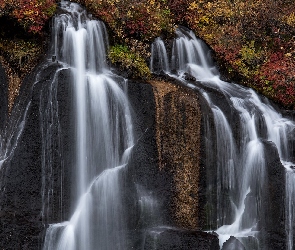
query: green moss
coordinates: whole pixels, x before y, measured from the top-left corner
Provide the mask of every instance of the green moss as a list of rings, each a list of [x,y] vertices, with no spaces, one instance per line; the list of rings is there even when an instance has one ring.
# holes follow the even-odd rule
[[[56,11],[56,9],[57,5],[51,5],[50,7],[45,10],[45,12],[48,17],[52,17]]]
[[[127,46],[121,45],[115,45],[110,48],[109,54],[109,58],[113,64],[119,65],[120,68],[130,74],[131,77],[138,78],[148,79],[152,76],[151,75],[149,68],[144,60],[139,54],[140,53],[132,52],[130,51]]]

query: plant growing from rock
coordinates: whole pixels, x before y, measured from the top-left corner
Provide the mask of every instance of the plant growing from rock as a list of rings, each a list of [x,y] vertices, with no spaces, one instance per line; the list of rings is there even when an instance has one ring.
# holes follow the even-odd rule
[[[111,47],[109,53],[109,57],[112,63],[117,65],[119,68],[127,73],[129,77],[148,79],[150,78],[151,74],[149,69],[147,65],[140,55],[136,52],[133,52],[129,50],[127,46],[120,45],[116,45]]]

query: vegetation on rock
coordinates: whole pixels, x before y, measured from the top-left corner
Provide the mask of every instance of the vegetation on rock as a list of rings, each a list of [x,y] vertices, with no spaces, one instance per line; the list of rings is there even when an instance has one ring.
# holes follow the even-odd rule
[[[143,59],[138,52],[133,52],[129,50],[127,46],[120,45],[116,45],[111,47],[109,53],[109,57],[112,63],[116,64],[131,77],[138,78],[149,79],[151,74],[149,69],[146,63]]]
[[[47,32],[45,28],[46,25],[55,12],[57,5],[55,0],[0,0],[0,60],[4,67],[9,81],[9,110],[11,110],[14,101],[19,91],[20,85],[25,76],[35,67],[38,62],[38,58],[40,58],[44,52],[44,39],[48,36],[44,36]]]
[[[16,19],[24,28],[30,32],[36,33],[40,33],[46,22],[55,12],[56,8],[56,0],[0,0],[0,16],[3,15],[9,16]]]
[[[237,80],[242,83],[253,88],[287,108],[295,109],[295,81],[295,62],[294,58],[295,48],[295,2],[291,0],[258,0],[254,1],[234,0],[119,0],[76,0],[81,4],[85,6],[94,16],[104,21],[109,28],[112,44],[119,44],[111,48],[110,57],[111,61],[121,64],[122,69],[131,67],[130,58],[122,58],[123,52],[130,57],[132,53],[137,59],[132,64],[133,69],[147,69],[143,65],[148,62],[150,45],[154,38],[160,35],[167,37],[173,34],[174,27],[179,24],[189,27],[215,51],[215,57],[224,73],[232,80]],[[25,30],[34,34],[42,34],[46,23],[54,13],[57,3],[53,0],[0,0],[0,17],[7,17],[16,21]],[[138,71],[134,76],[138,77],[147,75]],[[121,48],[121,52],[117,49]]]
[[[187,14],[184,18],[188,25],[192,29],[211,46],[216,53],[217,60],[226,68],[228,75],[234,79],[238,79],[244,84],[253,88],[272,99],[288,108],[295,108],[294,96],[295,92],[294,71],[294,61],[293,54],[295,50],[295,27],[294,23],[295,3],[289,0],[281,0],[277,1],[271,0],[246,1],[238,0],[230,1],[226,0],[210,1],[201,0],[197,1],[190,1]]]

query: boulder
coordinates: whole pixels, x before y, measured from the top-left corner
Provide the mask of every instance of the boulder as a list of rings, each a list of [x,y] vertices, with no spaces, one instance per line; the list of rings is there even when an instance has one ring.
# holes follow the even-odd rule
[[[223,250],[246,250],[246,249],[242,243],[236,238],[233,236],[232,236],[223,244],[222,249]]]
[[[158,250],[188,250],[186,249],[195,250],[215,250],[219,249],[218,239],[217,235],[204,232],[200,231],[189,230],[169,229],[154,229],[149,232],[146,238],[143,250],[151,250],[149,249]]]

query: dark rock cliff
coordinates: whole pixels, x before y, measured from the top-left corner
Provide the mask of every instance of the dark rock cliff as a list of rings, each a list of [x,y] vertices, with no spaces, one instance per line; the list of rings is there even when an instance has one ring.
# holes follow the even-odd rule
[[[0,221],[0,245],[1,249],[40,249],[47,225],[69,219],[70,214],[71,178],[72,166],[74,125],[71,117],[72,103],[71,76],[68,70],[60,70],[58,63],[46,65],[41,65],[37,74],[33,74],[27,79],[10,117],[11,130],[16,129],[16,133],[8,133],[15,144],[9,147],[10,153],[1,168]],[[130,243],[134,249],[141,249],[142,245],[147,249],[154,239],[149,237],[154,227],[170,225],[174,227],[178,226],[175,209],[179,193],[175,191],[175,182],[180,189],[181,181],[175,178],[177,170],[175,167],[160,169],[157,145],[156,105],[152,85],[143,82],[129,80],[128,85],[128,94],[134,115],[134,127],[137,139],[129,165],[125,172],[124,191],[125,209],[128,223]],[[218,244],[217,236],[196,231],[190,231],[186,229],[174,229],[161,234],[158,249],[166,242],[178,237],[180,241],[169,244],[179,249],[183,249],[187,244],[191,244],[199,249],[214,249],[214,245]],[[183,109],[188,101],[185,89],[180,94],[182,101],[175,109],[187,123]],[[155,207],[149,207],[144,212],[143,202],[146,197],[152,197],[157,201]],[[173,159],[176,154],[170,159],[170,165],[174,164]],[[187,213],[179,217],[184,221]],[[192,199],[196,199],[198,194],[192,195]],[[176,126],[174,132],[178,132]]]
[[[204,166],[199,165],[200,141],[200,123],[202,118],[198,102],[198,96],[194,92],[172,83],[161,81],[153,81],[148,84],[137,81],[129,81],[128,88],[128,95],[133,108],[136,119],[134,125],[138,139],[133,151],[131,161],[128,166],[127,181],[128,191],[126,195],[129,213],[128,217],[133,224],[129,225],[133,241],[133,249],[140,249],[163,249],[215,249],[219,249],[217,236],[199,231],[205,227],[206,180]],[[153,199],[154,205],[146,212],[142,206],[146,198]],[[129,191],[133,189],[136,193]]]
[[[53,111],[46,105],[51,102],[49,93],[54,94],[52,83],[56,71],[59,66],[57,64],[46,67],[39,72],[38,76],[34,75],[27,79],[26,85],[18,99],[10,118],[9,126],[18,123],[11,128],[18,128],[17,135],[12,135],[15,145],[10,149],[10,154],[4,162],[1,169],[1,183],[0,206],[1,210],[0,223],[1,230],[0,235],[1,240],[0,243],[1,249],[39,249],[42,238],[42,232],[47,222],[59,221],[63,219],[63,211],[67,209],[62,207],[62,204],[67,208],[66,199],[68,193],[67,186],[61,187],[68,175],[68,171],[62,168],[67,162],[67,157],[62,158],[61,152],[66,150],[67,143],[62,147],[57,143],[67,137],[67,132],[70,128],[68,119],[64,121],[65,116],[67,116],[67,103],[71,102],[67,96],[69,91],[65,90],[67,82],[65,78],[69,77],[65,74],[61,73],[58,78],[61,78],[58,97],[61,104],[57,115],[61,116],[59,127],[53,117],[47,114]],[[43,130],[45,125],[44,122],[53,122],[52,131],[49,131],[51,138],[47,138]],[[57,129],[63,129],[63,133],[59,133]],[[60,199],[64,200],[63,204],[60,203]],[[63,193],[59,192],[63,189]],[[53,191],[53,195],[49,194]],[[9,140],[12,138],[5,138]]]
[[[262,222],[261,235],[262,240],[261,249],[275,250],[276,249],[287,249],[286,242],[285,219],[285,204],[286,186],[285,175],[286,177],[285,169],[282,164],[281,164],[276,146],[272,142],[264,141],[265,149],[266,163],[267,179],[263,190],[264,194],[262,204],[263,210],[263,214],[261,217]]]
[[[133,109],[134,125],[136,140],[131,159],[124,172],[123,197],[125,205],[122,215],[126,216],[130,249],[150,249],[151,245],[159,249],[202,249],[218,249],[218,240],[216,235],[198,231],[214,228],[214,214],[216,214],[216,160],[212,152],[217,149],[214,143],[215,131],[212,115],[206,101],[196,92],[185,88],[177,83],[155,81],[148,83],[137,80],[129,80],[127,86],[128,97]],[[40,249],[48,223],[54,223],[69,219],[70,210],[72,170],[74,128],[72,114],[72,91],[70,70],[60,69],[58,62],[46,65],[42,65],[27,79],[10,117],[6,141],[12,141],[6,145],[9,153],[0,170],[1,177],[0,186],[0,249]],[[264,213],[259,224],[261,243],[261,249],[285,249],[284,214],[284,205],[285,193],[285,174],[276,149],[272,143],[265,142],[267,165],[267,175],[262,204]],[[223,104],[222,108],[226,110],[229,118],[233,115],[229,105]],[[251,194],[247,200],[251,203]],[[210,152],[205,149],[209,147]]]

